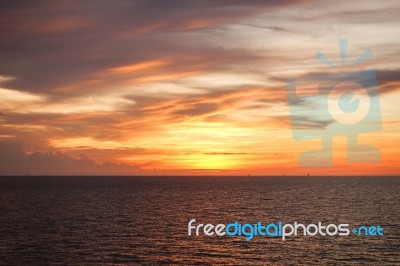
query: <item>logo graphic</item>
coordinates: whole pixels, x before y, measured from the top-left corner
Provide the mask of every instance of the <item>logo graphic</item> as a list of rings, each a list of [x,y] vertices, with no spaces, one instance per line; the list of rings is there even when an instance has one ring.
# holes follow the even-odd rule
[[[281,221],[277,222],[271,222],[259,221],[255,223],[247,223],[243,224],[237,221],[227,224],[216,224],[218,225],[200,223],[196,223],[196,219],[191,219],[188,223],[188,236],[198,236],[202,234],[206,236],[214,236],[245,237],[246,241],[250,241],[255,237],[259,236],[264,237],[280,237],[282,241],[291,236],[316,236],[318,235],[323,237],[342,236],[350,236],[351,232],[356,236],[383,236],[384,228],[379,225],[361,226],[355,227],[350,231],[349,224],[326,224],[322,222],[306,224],[296,222],[292,223],[285,223]]]
[[[334,136],[347,135],[347,161],[352,162],[378,162],[380,158],[380,152],[376,147],[358,144],[358,134],[370,132],[379,131],[382,127],[375,70],[359,70],[352,72],[344,71],[331,74],[324,74],[304,77],[288,80],[287,88],[293,138],[298,141],[316,139],[322,139],[322,148],[318,150],[308,150],[299,155],[299,166],[304,167],[332,167],[332,140]],[[346,56],[347,40],[339,40],[340,53],[342,66],[345,66]],[[327,57],[320,52],[316,52],[316,58],[330,67],[336,67]],[[373,54],[369,48],[352,66],[358,65]]]

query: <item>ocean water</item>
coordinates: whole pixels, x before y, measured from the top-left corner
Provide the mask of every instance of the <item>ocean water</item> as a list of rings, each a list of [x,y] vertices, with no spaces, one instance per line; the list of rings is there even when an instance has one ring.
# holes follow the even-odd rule
[[[206,265],[222,264],[231,265],[400,265],[400,178],[396,177],[0,177],[0,265],[133,265],[138,264],[157,265],[161,264]],[[307,236],[289,237],[284,241],[279,237],[256,237],[247,242],[245,237],[187,236],[188,221],[194,218],[200,223],[227,223],[231,222],[252,223],[259,221],[272,222],[276,221],[310,223],[348,223],[352,226],[367,225],[381,225],[384,229],[384,236],[345,236],[316,237]]]

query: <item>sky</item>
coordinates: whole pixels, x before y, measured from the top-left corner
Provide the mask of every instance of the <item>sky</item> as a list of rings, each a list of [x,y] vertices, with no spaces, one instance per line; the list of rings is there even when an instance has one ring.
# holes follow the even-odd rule
[[[398,104],[400,100],[400,1],[270,1],[220,0],[190,1],[101,1],[7,1],[0,4],[0,175],[307,175],[396,175],[400,173],[400,124]],[[382,129],[359,133],[359,143],[375,146],[380,152],[380,162],[347,162],[347,136],[341,135],[333,137],[333,167],[311,168],[299,165],[299,155],[306,150],[321,148],[321,139],[294,140],[291,121],[305,128],[317,128],[324,131],[334,122],[317,118],[321,110],[312,105],[313,116],[291,116],[289,106],[296,103],[288,101],[287,80],[369,69],[376,72]],[[341,38],[347,40],[346,66],[342,66],[338,42]],[[319,50],[337,67],[329,67],[315,57]],[[350,65],[369,49],[373,55],[357,66]]]

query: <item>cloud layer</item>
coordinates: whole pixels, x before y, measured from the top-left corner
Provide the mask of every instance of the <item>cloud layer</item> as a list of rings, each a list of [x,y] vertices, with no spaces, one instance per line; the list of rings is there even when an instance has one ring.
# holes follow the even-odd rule
[[[399,121],[396,106],[400,81],[399,74],[400,34],[399,3],[395,1],[370,2],[358,1],[340,1],[334,4],[328,1],[161,1],[75,1],[57,2],[47,1],[2,3],[0,10],[0,141],[7,152],[2,152],[0,174],[144,174],[209,172],[245,174],[249,172],[257,174],[301,174],[303,170],[297,168],[297,154],[307,146],[319,143],[297,143],[292,140],[286,85],[288,79],[324,73],[328,74],[337,72],[315,59],[315,53],[320,50],[339,66],[340,60],[337,39],[348,38],[347,63],[354,62],[366,49],[372,49],[374,56],[357,67],[345,67],[345,72],[368,68],[377,70],[384,130],[369,137],[369,141],[383,150],[382,167],[378,171],[389,174],[398,173],[398,152],[387,144],[399,141]],[[323,128],[331,122],[301,116],[293,118],[299,125]],[[346,155],[343,151],[337,164],[346,171],[354,166],[343,167]]]

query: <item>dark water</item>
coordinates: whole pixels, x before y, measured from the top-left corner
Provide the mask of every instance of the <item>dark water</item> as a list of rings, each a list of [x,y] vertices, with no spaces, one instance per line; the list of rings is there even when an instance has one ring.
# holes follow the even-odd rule
[[[140,178],[130,177],[0,177],[0,265],[86,265],[171,264],[286,265],[358,265],[362,264],[379,265],[400,265],[400,178],[392,177],[253,177],[189,177]],[[225,223],[237,221],[244,223],[283,221],[288,222],[316,223],[320,221],[328,223],[348,223],[352,226],[365,225],[380,225],[384,227],[384,236],[354,236],[312,237],[308,236],[290,237],[284,242],[278,237],[255,237],[251,242],[242,237],[187,237],[187,222],[195,217],[198,223]]]

